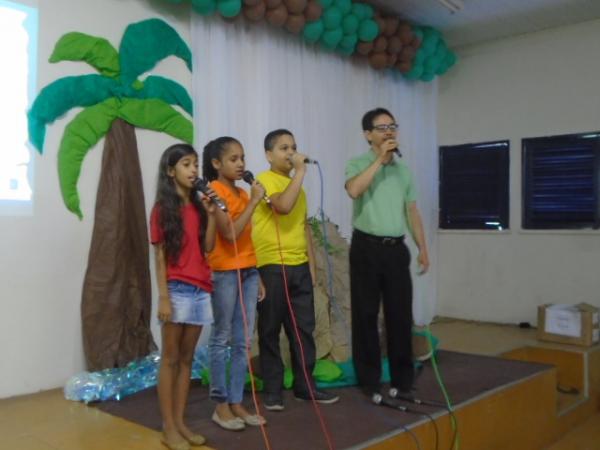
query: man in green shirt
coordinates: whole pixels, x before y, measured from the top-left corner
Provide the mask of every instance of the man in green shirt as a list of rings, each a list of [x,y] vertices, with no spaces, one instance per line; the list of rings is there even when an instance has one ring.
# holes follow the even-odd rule
[[[416,204],[416,194],[413,177],[405,162],[398,157],[397,125],[391,113],[382,107],[366,112],[362,121],[364,135],[371,147],[368,152],[352,159],[346,165],[346,190],[353,201],[353,232],[350,253],[351,299],[352,317],[352,350],[355,369],[359,384],[368,396],[381,390],[381,355],[377,324],[380,302],[383,301],[391,382],[391,386],[398,395],[409,395],[414,379],[412,355],[412,282],[410,272],[410,253],[403,239],[408,228],[419,250],[417,259],[422,274],[428,269],[429,262],[422,223]]]

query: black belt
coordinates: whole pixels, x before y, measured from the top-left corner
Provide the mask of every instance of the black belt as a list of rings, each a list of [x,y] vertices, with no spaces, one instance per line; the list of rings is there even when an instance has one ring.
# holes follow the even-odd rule
[[[361,231],[357,229],[354,229],[353,234],[353,238],[357,238],[380,244],[386,246],[394,246],[402,244],[404,240],[404,236],[394,237],[377,236],[366,233]]]

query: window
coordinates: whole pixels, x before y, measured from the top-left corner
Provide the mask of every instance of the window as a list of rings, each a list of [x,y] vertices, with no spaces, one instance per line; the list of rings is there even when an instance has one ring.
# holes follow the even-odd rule
[[[500,230],[509,228],[509,141],[504,141],[440,147],[440,205],[439,228],[444,229],[491,229]]]
[[[523,149],[523,229],[561,229],[598,228],[600,224],[600,132],[524,139],[522,143]]]
[[[2,128],[0,135],[0,215],[32,214],[32,187],[33,173],[31,152],[28,142],[27,119],[26,114],[35,94],[35,82],[37,51],[37,10],[11,1],[0,0],[0,54],[4,64],[0,76],[0,121]]]

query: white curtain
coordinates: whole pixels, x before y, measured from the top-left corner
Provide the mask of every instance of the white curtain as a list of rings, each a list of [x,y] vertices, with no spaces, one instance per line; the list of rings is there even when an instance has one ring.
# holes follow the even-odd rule
[[[216,18],[206,18],[196,15],[192,22],[192,42],[194,59],[193,86],[195,109],[194,121],[196,146],[200,150],[211,139],[224,135],[236,137],[244,146],[248,168],[256,174],[267,169],[263,146],[263,138],[267,132],[277,128],[286,128],[294,133],[299,151],[319,161],[324,177],[324,211],[347,238],[351,233],[351,202],[344,189],[344,166],[348,159],[369,149],[362,135],[361,118],[367,110],[380,106],[390,109],[400,126],[399,138],[403,155],[416,177],[419,191],[418,204],[422,214],[432,262],[430,273],[421,277],[415,276],[415,321],[420,324],[429,322],[434,316],[436,277],[437,166],[436,119],[437,83],[407,83],[398,76],[373,70],[368,66],[350,59],[305,45],[298,37],[262,24],[226,23]],[[307,193],[310,215],[316,213],[320,205],[320,180],[317,167],[309,167],[304,186]],[[412,245],[413,257],[417,253]]]

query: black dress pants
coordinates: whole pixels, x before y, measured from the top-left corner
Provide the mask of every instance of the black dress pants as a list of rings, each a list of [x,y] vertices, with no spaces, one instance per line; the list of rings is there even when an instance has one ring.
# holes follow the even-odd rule
[[[301,355],[286,298],[281,265],[266,265],[258,268],[266,290],[266,298],[258,304],[259,358],[265,393],[279,395],[283,388],[284,367],[281,359],[279,343],[280,330],[282,325],[289,340],[292,366],[294,377],[294,392],[302,396],[307,396],[309,392],[303,368]],[[316,350],[313,335],[315,327],[315,317],[312,281],[308,263],[295,266],[285,265],[289,293],[304,354],[309,381],[314,390],[312,375],[315,364]]]
[[[381,383],[381,354],[378,330],[378,315],[381,301],[383,301],[389,363],[392,386],[402,390],[409,390],[414,380],[414,371],[412,357],[412,282],[410,274],[410,253],[403,239],[397,239],[391,243],[355,230],[352,238],[350,254],[351,302],[352,332],[352,350],[354,365],[359,384],[363,389],[371,391],[378,390]]]

